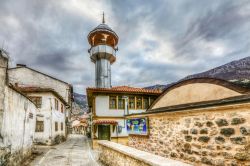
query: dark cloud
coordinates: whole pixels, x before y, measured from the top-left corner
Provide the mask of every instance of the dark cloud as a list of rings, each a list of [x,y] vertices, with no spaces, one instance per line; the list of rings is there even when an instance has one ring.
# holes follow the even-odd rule
[[[91,30],[100,23],[102,10],[106,12],[106,23],[115,30],[119,36],[119,50],[117,53],[117,62],[112,65],[112,79],[113,85],[121,85],[146,86],[159,83],[169,83],[177,80],[190,74],[201,72],[233,60],[249,56],[250,50],[250,2],[246,0],[221,0],[199,1],[195,0],[185,1],[180,0],[172,1],[154,0],[140,0],[136,1],[130,0],[124,1],[120,0],[114,1],[52,1],[46,0],[42,1],[22,0],[17,1],[11,0],[0,0],[0,45],[4,44],[11,56],[13,63],[25,63],[30,66],[37,69],[50,74],[73,84],[77,92],[84,93],[86,86],[94,86],[94,65],[90,60],[87,51],[89,45],[86,38],[90,30]]]

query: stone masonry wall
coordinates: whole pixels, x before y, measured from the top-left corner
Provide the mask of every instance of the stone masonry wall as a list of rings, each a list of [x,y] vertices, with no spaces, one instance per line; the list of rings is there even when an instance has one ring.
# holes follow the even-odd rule
[[[239,166],[243,166],[250,165],[250,109],[246,107],[239,108],[235,108],[220,110],[206,110],[208,111],[196,110],[195,112],[179,113],[169,113],[159,116],[154,115],[149,117],[149,121],[150,133],[148,137],[142,136],[130,135],[129,140],[129,146],[156,154],[162,156],[184,161],[196,165]]]
[[[101,140],[102,141],[98,141],[99,149],[100,150],[99,159],[103,164],[110,166],[147,166],[151,165],[156,166],[189,166],[191,165],[182,162],[166,158],[146,152],[117,143],[111,141]]]
[[[103,164],[110,166],[150,166],[147,164],[142,162],[142,161],[134,159],[135,158],[129,157],[129,156],[114,150],[110,148],[99,145],[99,146],[101,153],[99,159]]]

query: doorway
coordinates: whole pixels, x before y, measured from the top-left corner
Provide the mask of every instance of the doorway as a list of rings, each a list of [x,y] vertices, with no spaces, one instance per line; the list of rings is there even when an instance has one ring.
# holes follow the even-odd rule
[[[98,125],[98,139],[101,140],[110,140],[110,125]]]

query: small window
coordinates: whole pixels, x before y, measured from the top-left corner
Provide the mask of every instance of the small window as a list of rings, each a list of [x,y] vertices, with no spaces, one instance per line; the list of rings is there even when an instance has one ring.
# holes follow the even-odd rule
[[[58,104],[59,104],[57,99],[55,99],[55,109],[58,110]]]
[[[64,113],[64,106],[65,105],[61,104],[61,113]]]
[[[142,97],[136,97],[136,108],[138,109],[142,109]]]
[[[58,131],[58,122],[55,122],[55,131]]]
[[[149,98],[148,97],[144,97],[143,100],[143,109],[148,109],[149,105]]]
[[[135,109],[135,97],[134,96],[130,96],[129,99],[129,109]]]
[[[43,132],[44,130],[44,121],[36,121],[36,127],[35,132]]]
[[[156,98],[151,98],[150,96],[150,105],[153,104],[153,103],[155,99]]]
[[[36,106],[37,108],[41,108],[42,104],[42,97],[31,96],[29,97]]]
[[[116,109],[117,107],[117,103],[116,96],[110,96],[109,99],[109,105],[110,109]]]
[[[118,109],[124,109],[125,107],[124,98],[123,100],[122,96],[119,96],[118,99]]]
[[[61,131],[63,131],[63,126],[64,128],[63,123],[63,122],[61,122]]]

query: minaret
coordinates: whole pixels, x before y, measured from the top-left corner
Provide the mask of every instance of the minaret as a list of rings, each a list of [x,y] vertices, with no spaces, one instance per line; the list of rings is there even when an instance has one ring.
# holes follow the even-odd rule
[[[111,64],[113,64],[114,63],[116,59],[116,55],[118,40],[119,39],[116,33],[106,24],[105,23],[104,12],[103,14],[102,23],[92,30],[88,35],[88,41],[91,46],[89,50],[90,56],[92,62],[95,63],[95,81],[96,87],[101,88],[110,88],[111,86]]]

